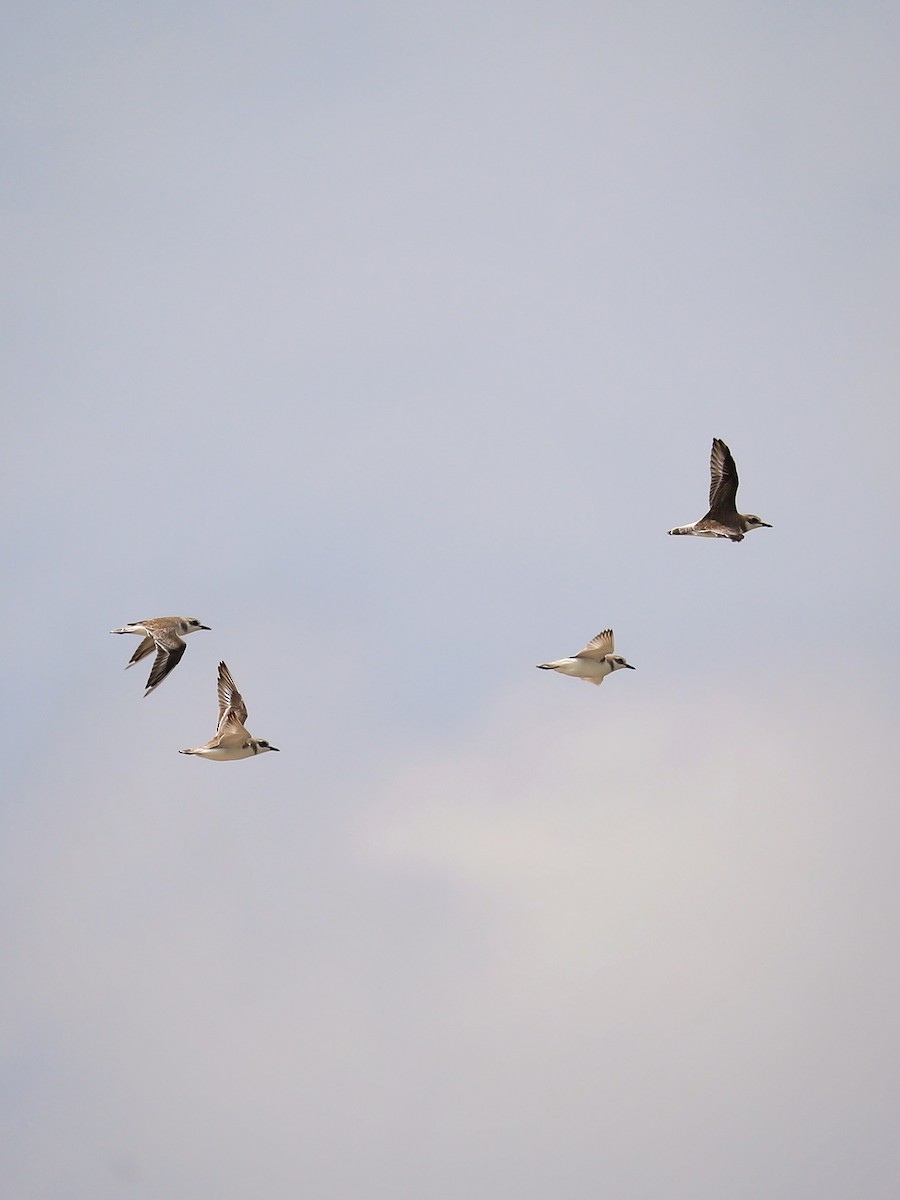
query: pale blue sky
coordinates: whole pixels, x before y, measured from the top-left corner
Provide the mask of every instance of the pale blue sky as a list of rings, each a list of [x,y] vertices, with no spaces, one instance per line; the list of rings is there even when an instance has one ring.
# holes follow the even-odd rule
[[[900,17],[885,4],[163,4],[152,7],[20,5],[0,50],[3,61],[4,388],[2,666],[8,701],[0,836],[2,1113],[9,1136],[0,1192],[30,1200],[294,1200],[546,1200],[766,1200],[895,1198],[900,1180],[893,1115],[898,1104],[897,534]],[[666,529],[704,514],[711,437],[729,442],[741,473],[740,506],[774,525],[737,545],[665,537]],[[122,672],[133,644],[105,632],[127,621],[174,611],[207,623],[166,685],[145,701],[142,669]],[[215,663],[226,658],[249,705],[249,728],[283,753],[223,767],[177,756],[215,731]],[[595,688],[533,670],[611,625],[635,670]]]

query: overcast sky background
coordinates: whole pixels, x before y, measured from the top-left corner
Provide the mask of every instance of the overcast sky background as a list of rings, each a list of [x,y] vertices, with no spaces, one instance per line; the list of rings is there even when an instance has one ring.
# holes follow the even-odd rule
[[[659,1200],[894,1200],[900,1190],[898,1009],[898,359],[900,14],[886,3],[305,3],[120,5],[18,4],[2,39],[4,357],[2,675],[6,700],[0,852],[2,1194],[12,1200],[345,1200]],[[729,442],[741,475],[739,506],[773,524],[738,545],[665,536],[705,512],[711,438]],[[122,672],[136,642],[106,632],[127,621],[175,612],[207,623],[165,686],[144,700],[145,665]],[[218,659],[225,658],[247,700],[250,729],[281,754],[223,766],[178,756],[214,734]],[[577,649],[607,625],[635,667],[595,688],[533,668]]]

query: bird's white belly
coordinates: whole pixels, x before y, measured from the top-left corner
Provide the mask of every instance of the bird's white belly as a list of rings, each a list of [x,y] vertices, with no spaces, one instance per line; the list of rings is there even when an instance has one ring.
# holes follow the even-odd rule
[[[233,761],[255,756],[252,748],[248,746],[246,747],[218,747],[195,751],[196,755],[216,761]]]
[[[588,659],[571,658],[560,661],[555,669],[561,673],[578,678],[600,681],[608,675],[611,669],[606,662],[599,662]]]

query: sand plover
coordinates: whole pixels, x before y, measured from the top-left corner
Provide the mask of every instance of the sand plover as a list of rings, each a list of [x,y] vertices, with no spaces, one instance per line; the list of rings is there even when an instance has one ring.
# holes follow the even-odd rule
[[[146,686],[145,697],[161,683],[180,661],[187,647],[181,637],[196,631],[210,629],[196,618],[160,617],[131,623],[109,632],[116,634],[137,634],[143,638],[126,667],[127,669],[144,658],[156,648],[157,654]]]
[[[612,629],[607,629],[592,639],[585,648],[574,656],[538,665],[538,669],[551,670],[582,679],[596,685],[600,685],[606,676],[621,668],[636,669],[622,657],[614,654],[614,637]]]
[[[690,535],[709,538],[726,538],[735,542],[743,540],[745,534],[751,530],[764,527],[773,527],[754,515],[739,513],[736,508],[736,494],[739,480],[733,457],[727,445],[720,438],[713,438],[710,462],[711,479],[708,514],[693,524],[674,528],[668,531],[670,535]]]
[[[237,688],[225,663],[221,661],[218,666],[218,682],[217,689],[219,705],[218,727],[215,736],[204,746],[178,751],[182,754],[199,756],[218,761],[230,761],[243,759],[279,749],[266,741],[253,738],[244,725],[247,718],[247,708]]]

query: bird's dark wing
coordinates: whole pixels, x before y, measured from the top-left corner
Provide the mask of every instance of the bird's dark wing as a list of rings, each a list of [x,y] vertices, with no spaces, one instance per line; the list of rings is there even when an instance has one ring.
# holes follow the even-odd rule
[[[176,637],[174,645],[163,645],[157,642],[158,652],[154,664],[147,682],[145,696],[157,687],[179,663],[186,649],[186,644]]]
[[[739,480],[734,459],[728,447],[721,439],[715,438],[712,444],[710,463],[710,473],[711,477],[709,501],[710,505],[710,514],[736,512],[736,494]]]

